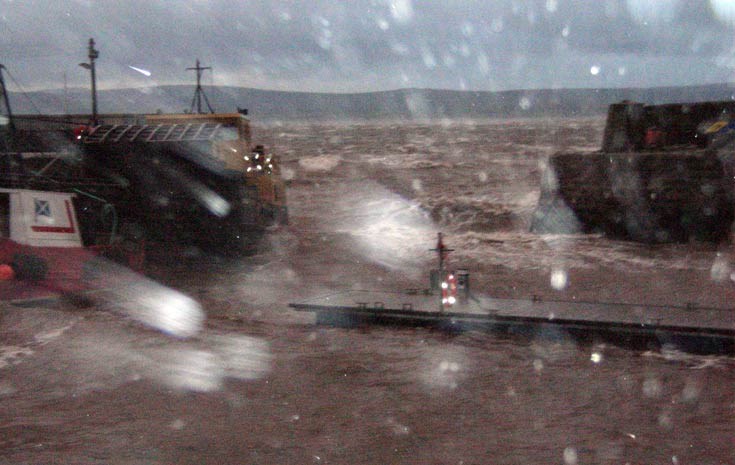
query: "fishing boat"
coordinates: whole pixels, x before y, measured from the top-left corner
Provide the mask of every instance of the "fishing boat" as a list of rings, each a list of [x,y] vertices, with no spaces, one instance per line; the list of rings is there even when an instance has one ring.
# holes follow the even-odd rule
[[[79,219],[83,244],[98,245],[100,234],[108,234],[112,228],[117,236],[130,240],[194,245],[224,253],[253,252],[268,229],[288,222],[285,183],[282,179],[279,158],[263,146],[253,144],[246,110],[228,113],[136,114],[100,114],[76,116],[40,115],[19,118],[13,117],[0,67],[0,79],[7,115],[0,129],[0,188],[31,189],[75,194],[74,206]]]

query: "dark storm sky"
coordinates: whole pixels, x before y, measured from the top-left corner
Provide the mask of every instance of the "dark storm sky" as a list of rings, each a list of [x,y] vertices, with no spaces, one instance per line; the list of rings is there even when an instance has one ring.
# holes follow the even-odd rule
[[[185,71],[199,57],[204,65],[214,66],[214,74],[205,74],[204,83],[273,89],[336,92],[366,91],[416,87],[486,90],[576,87],[641,87],[697,84],[735,81],[735,0],[495,0],[354,0],[338,1],[316,0],[124,0],[0,0],[0,60],[25,89],[63,86],[65,74],[69,86],[87,86],[90,74],[77,64],[86,60],[87,39],[94,37],[101,54],[98,63],[98,81],[101,88],[193,82],[194,73]],[[149,78],[131,66],[152,72]]]

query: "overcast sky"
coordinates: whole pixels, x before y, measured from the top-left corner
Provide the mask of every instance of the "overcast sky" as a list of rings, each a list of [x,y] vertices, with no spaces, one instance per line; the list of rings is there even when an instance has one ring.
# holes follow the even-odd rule
[[[329,92],[356,92],[413,87],[482,90],[579,87],[639,87],[735,82],[735,0],[345,0],[341,1],[313,0],[0,0],[0,61],[24,89],[63,88],[65,76],[69,86],[88,86],[89,72],[77,64],[87,60],[87,41],[94,36],[100,56],[97,62],[98,86],[107,88],[195,82],[194,72],[184,70],[199,58],[204,66],[213,66],[213,73],[206,72],[203,83],[269,89]],[[9,81],[10,90],[18,90],[15,82]],[[151,72],[150,77],[134,68]]]

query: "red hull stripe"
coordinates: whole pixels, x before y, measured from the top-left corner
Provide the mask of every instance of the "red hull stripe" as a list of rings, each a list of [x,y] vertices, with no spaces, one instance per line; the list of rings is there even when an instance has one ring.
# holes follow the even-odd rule
[[[53,233],[73,234],[76,232],[72,214],[70,202],[67,200],[65,200],[65,204],[66,210],[69,226],[65,227],[53,226],[32,226],[31,228],[34,232]]]

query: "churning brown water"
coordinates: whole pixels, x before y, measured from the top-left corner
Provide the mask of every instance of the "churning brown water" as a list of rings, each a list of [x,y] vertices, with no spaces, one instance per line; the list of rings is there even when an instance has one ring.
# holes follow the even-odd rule
[[[289,186],[291,226],[272,233],[262,254],[235,261],[199,255],[172,263],[152,262],[149,275],[199,300],[209,317],[197,337],[179,341],[125,319],[110,303],[80,310],[64,303],[0,308],[0,463],[167,464],[172,463],[363,464],[535,464],[715,464],[735,462],[735,361],[730,357],[689,355],[673,349],[643,352],[603,345],[579,345],[562,334],[520,338],[481,333],[452,335],[421,329],[372,328],[344,329],[315,327],[312,316],[289,311],[287,303],[318,294],[343,289],[400,289],[423,286],[437,230],[445,233],[454,252],[450,263],[470,268],[475,292],[501,296],[705,305],[729,308],[734,298],[730,248],[696,244],[650,247],[581,236],[537,236],[527,233],[547,155],[559,149],[592,150],[600,144],[601,120],[532,120],[411,124],[272,125],[255,129],[256,138],[280,153]]]

